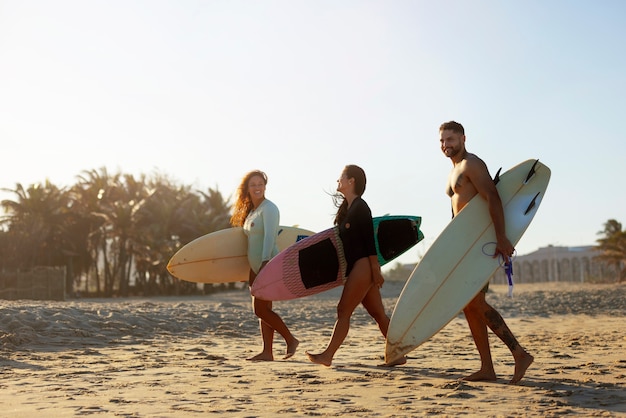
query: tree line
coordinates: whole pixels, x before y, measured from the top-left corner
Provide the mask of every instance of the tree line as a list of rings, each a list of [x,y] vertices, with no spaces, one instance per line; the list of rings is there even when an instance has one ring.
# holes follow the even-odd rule
[[[40,266],[63,266],[66,270],[66,290],[69,295],[78,293],[104,297],[138,295],[175,295],[195,293],[199,291],[197,284],[178,280],[167,272],[166,265],[173,254],[185,244],[202,235],[229,227],[231,206],[218,190],[210,188],[206,191],[193,190],[191,186],[181,185],[162,174],[133,176],[119,172],[109,173],[106,168],[81,172],[73,186],[60,188],[49,181],[24,187],[20,182],[12,189],[2,189],[16,198],[1,201],[4,213],[0,221],[0,271],[25,271]]]
[[[0,219],[0,271],[26,271],[39,266],[61,266],[66,268],[66,291],[70,296],[77,292],[102,297],[138,295],[177,295],[199,292],[197,284],[178,280],[167,272],[166,265],[173,254],[185,244],[202,235],[229,227],[231,206],[218,190],[210,188],[206,191],[193,190],[191,186],[181,185],[162,174],[142,175],[137,177],[119,172],[109,173],[106,168],[81,172],[73,186],[60,188],[49,181],[24,187],[19,183],[12,189],[2,189],[13,194],[15,199],[4,200],[0,203],[5,212]],[[598,258],[616,268],[620,282],[626,281],[626,232],[618,221],[611,219],[605,223],[596,247],[600,253]]]

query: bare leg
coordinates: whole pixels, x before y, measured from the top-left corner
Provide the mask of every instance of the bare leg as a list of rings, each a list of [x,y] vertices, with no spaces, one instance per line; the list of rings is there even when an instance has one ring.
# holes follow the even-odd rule
[[[464,380],[471,381],[496,381],[496,376],[492,361],[489,343],[487,327],[485,322],[483,313],[486,305],[484,292],[480,292],[464,309],[464,313],[467,321],[474,341],[480,356],[481,362],[481,366],[480,370],[462,379]]]
[[[495,380],[495,371],[494,371],[489,348],[486,325],[505,343],[513,355],[515,362],[515,368],[513,377],[509,383],[514,384],[520,381],[528,368],[534,360],[534,357],[527,352],[518,342],[500,314],[491,306],[485,301],[485,292],[480,292],[472,301],[464,311],[481,357],[481,370],[466,378],[466,380]],[[481,336],[484,329],[485,337]],[[480,340],[482,348],[478,345]],[[489,378],[493,375],[493,379]]]
[[[510,350],[515,360],[515,367],[513,377],[509,383],[514,384],[519,382],[523,377],[528,368],[534,360],[534,357],[530,354],[520,345],[500,314],[485,301],[485,308],[484,315],[486,324],[507,346]]]
[[[261,320],[261,331],[263,338],[263,352],[257,356],[261,358],[252,358],[258,360],[273,360],[272,345],[274,330],[283,336],[287,345],[287,349],[284,358],[289,358],[293,356],[300,342],[295,338],[279,315],[272,310],[272,302],[256,298],[253,298],[254,312]]]
[[[337,318],[331,339],[326,349],[321,354],[314,354],[307,352],[310,361],[327,366],[331,366],[334,355],[345,339],[349,331],[351,315],[359,304],[363,299],[368,290],[372,285],[372,279],[368,258],[362,258],[356,262],[352,270],[345,283],[341,297],[337,307]]]
[[[362,302],[363,305],[371,317],[376,321],[383,336],[386,338],[390,320],[389,316],[386,314],[382,300],[380,290],[376,285],[371,286]],[[392,362],[384,364],[387,366],[394,366],[404,364],[406,363],[406,357],[402,355],[402,357]]]
[[[372,285],[368,291],[362,301],[362,304],[372,318],[376,321],[383,336],[386,337],[390,320],[385,311],[379,287]]]
[[[294,355],[299,343],[299,342],[291,333],[281,318],[272,309],[272,302],[252,297],[254,313],[259,317],[260,326],[263,344],[262,352],[248,359],[252,361],[273,361],[273,348],[274,330],[278,331],[286,341],[287,347],[286,355],[283,357],[286,359]],[[249,284],[252,285],[256,277],[254,271],[250,270],[249,277]]]
[[[259,319],[260,328],[262,337],[263,347],[262,352],[254,356],[247,359],[247,360],[252,361],[273,361],[273,347],[274,329],[272,328],[261,319]]]

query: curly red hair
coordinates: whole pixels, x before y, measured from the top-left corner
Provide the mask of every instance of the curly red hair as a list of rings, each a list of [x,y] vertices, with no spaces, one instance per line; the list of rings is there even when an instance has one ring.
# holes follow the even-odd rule
[[[267,175],[262,171],[258,170],[254,170],[247,173],[243,178],[237,190],[237,199],[233,206],[233,214],[230,219],[231,226],[243,226],[246,218],[253,208],[253,204],[248,189],[249,180],[254,177],[261,177],[266,185],[268,181]]]

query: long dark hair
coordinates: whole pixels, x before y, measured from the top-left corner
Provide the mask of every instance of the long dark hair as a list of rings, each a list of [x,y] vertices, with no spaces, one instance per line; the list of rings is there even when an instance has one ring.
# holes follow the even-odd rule
[[[356,194],[360,197],[364,194],[366,187],[366,175],[364,170],[360,167],[356,165],[345,165],[344,172],[348,179],[354,179],[354,189]],[[341,193],[335,193],[333,196],[333,200],[335,205],[338,209],[334,222],[335,225],[339,225],[346,215],[348,210],[348,203],[345,198]]]

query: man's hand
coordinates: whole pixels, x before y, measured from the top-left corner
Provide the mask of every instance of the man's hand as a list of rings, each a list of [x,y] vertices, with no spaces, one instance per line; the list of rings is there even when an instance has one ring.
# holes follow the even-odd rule
[[[505,262],[509,262],[511,258],[515,252],[515,248],[511,243],[508,238],[505,237],[498,239],[496,245],[496,249],[493,257],[495,258],[501,255]]]

